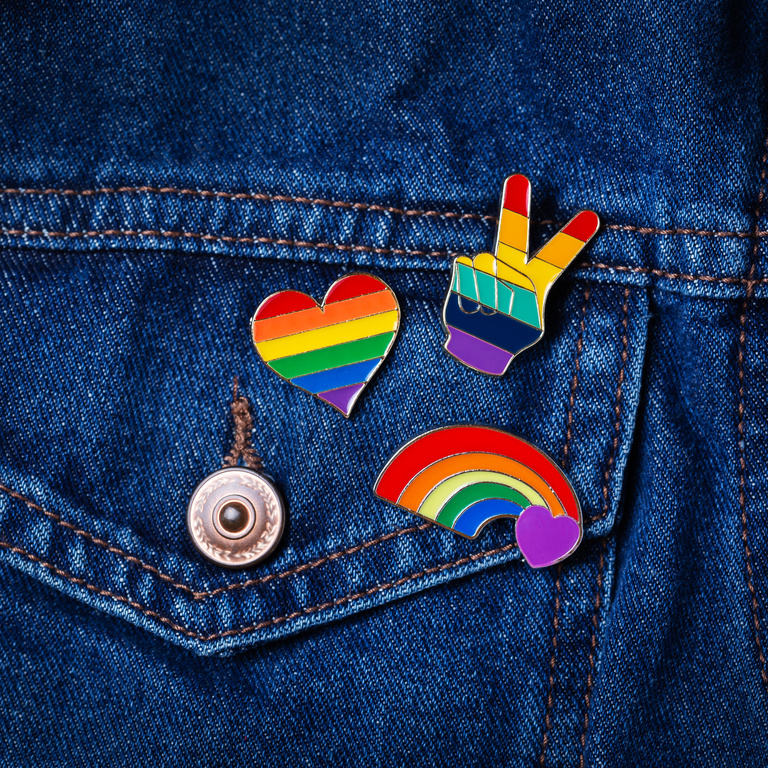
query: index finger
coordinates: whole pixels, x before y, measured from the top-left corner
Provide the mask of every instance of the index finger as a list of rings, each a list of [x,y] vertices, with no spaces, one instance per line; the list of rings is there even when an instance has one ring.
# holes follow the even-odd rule
[[[494,252],[498,257],[499,245],[505,245],[521,253],[526,260],[529,247],[529,237],[531,184],[526,176],[519,174],[509,176],[505,179],[502,196],[502,203]]]

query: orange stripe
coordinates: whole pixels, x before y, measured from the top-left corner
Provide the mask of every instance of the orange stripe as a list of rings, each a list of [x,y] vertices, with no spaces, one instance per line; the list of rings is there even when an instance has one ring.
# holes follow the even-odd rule
[[[291,335],[389,311],[397,308],[397,303],[391,291],[386,289],[379,292],[329,304],[323,308],[316,307],[262,320],[257,320],[253,324],[253,338],[256,343]]]
[[[506,457],[494,454],[476,452],[450,456],[431,464],[418,474],[414,478],[404,490],[397,502],[398,506],[414,511],[418,509],[423,500],[438,483],[446,478],[463,471],[476,470],[498,471],[518,479],[527,484],[541,495],[549,505],[553,516],[567,514],[560,501],[553,491],[541,477],[523,464]]]

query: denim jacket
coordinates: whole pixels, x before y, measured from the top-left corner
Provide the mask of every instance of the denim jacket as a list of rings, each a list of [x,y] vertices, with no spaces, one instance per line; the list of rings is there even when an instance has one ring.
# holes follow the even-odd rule
[[[0,711],[0,764],[10,766],[736,766],[768,764],[768,608],[768,343],[766,5],[758,2],[424,2],[38,2],[5,4],[0,39]],[[511,519],[491,523],[476,540],[466,540],[373,497],[372,482],[398,446],[429,428],[463,422],[502,427],[544,448],[569,475],[584,511],[584,542],[561,565],[534,571],[521,560]],[[498,378],[480,376],[445,354],[440,314],[453,258],[489,249],[494,239],[501,183],[515,171],[532,179],[532,239],[539,245],[578,209],[596,210],[604,224],[596,239],[556,284],[547,300],[545,336]],[[320,299],[333,281],[350,271],[369,271],[392,286],[402,310],[399,339],[348,419],[276,376],[259,359],[249,338],[249,321],[264,296],[290,287]],[[287,527],[273,556],[244,571],[225,570],[202,558],[187,534],[184,510],[195,485],[220,466],[233,438],[229,412],[234,377],[254,416],[253,445],[287,502]]]

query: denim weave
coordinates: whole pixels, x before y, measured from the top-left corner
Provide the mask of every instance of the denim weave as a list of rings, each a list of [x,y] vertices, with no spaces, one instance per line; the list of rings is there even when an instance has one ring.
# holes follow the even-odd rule
[[[120,3],[7,3],[0,11],[0,711],[0,765],[15,766],[592,766],[767,765],[768,599],[768,346],[766,6],[760,2],[486,2]],[[585,541],[562,566],[535,572],[521,560],[511,520],[497,521],[470,542],[374,498],[374,478],[398,446],[429,428],[454,423],[480,423],[506,428],[550,452],[570,476],[585,514]],[[515,171],[533,180],[532,239],[537,246],[581,207],[597,211],[605,225],[593,244],[555,285],[547,302],[546,335],[499,379],[479,376],[444,354],[440,312],[453,257],[492,248],[501,181]],[[249,339],[249,319],[264,296],[291,287],[320,299],[335,278],[354,270],[367,270],[392,286],[403,310],[399,339],[348,419],[277,377],[260,362]],[[221,466],[232,437],[228,416],[234,377],[253,408],[255,446],[287,502],[287,529],[273,557],[245,571],[224,570],[202,559],[186,534],[185,507],[195,485]]]

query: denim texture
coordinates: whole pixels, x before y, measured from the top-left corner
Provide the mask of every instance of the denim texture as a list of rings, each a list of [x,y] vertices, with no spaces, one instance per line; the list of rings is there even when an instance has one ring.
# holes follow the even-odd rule
[[[764,3],[353,3],[33,3],[4,5],[0,49],[0,609],[0,764],[10,766],[151,765],[657,766],[768,765],[765,613],[768,480],[768,315],[766,311],[766,9]],[[468,541],[373,498],[372,481],[399,445],[430,427],[472,421],[506,428],[547,450],[566,469],[585,511],[585,541],[562,566],[535,572],[520,559],[510,519],[496,522]],[[453,257],[491,247],[501,182],[515,171],[533,180],[533,248],[580,207],[598,211],[604,230],[548,297],[545,336],[500,379],[479,376],[444,354],[440,313]],[[367,269],[393,287],[403,312],[398,340],[348,420],[268,371],[251,346],[248,321],[264,296],[290,287],[320,298],[339,275]],[[185,532],[185,505],[197,482],[220,467],[231,438],[228,411],[234,376],[253,407],[255,445],[288,503],[287,531],[271,559],[241,572],[225,571],[202,559]]]

